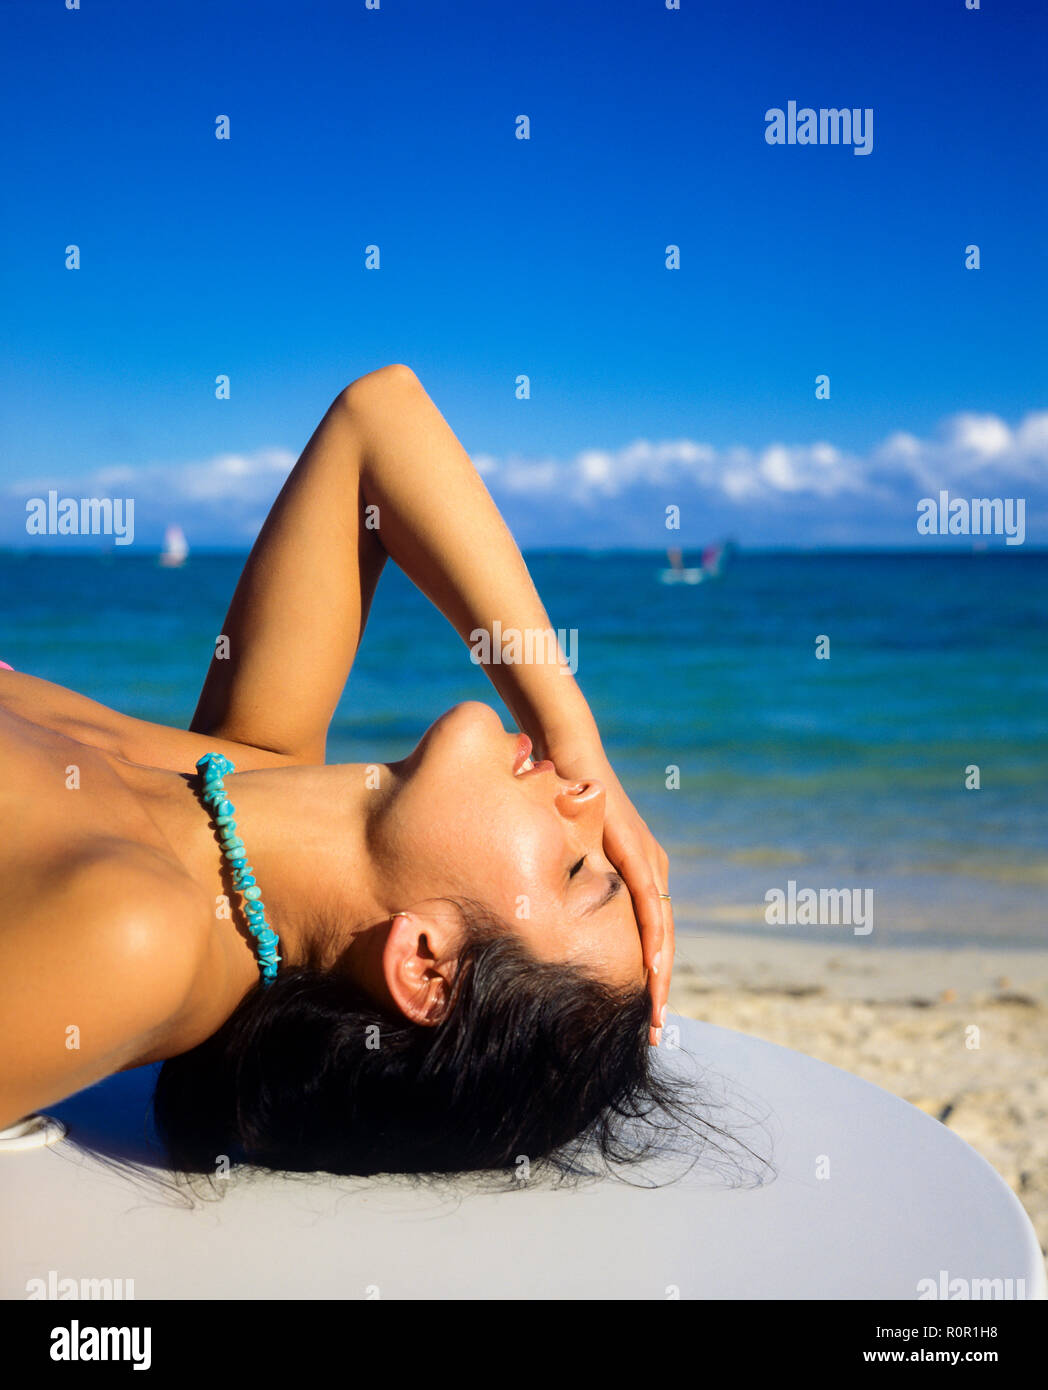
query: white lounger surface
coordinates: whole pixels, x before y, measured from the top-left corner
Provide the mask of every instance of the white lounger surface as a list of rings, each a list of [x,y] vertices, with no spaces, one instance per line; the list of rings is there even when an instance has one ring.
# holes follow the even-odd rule
[[[804,1298],[915,1298],[962,1292],[974,1281],[1000,1280],[1006,1297],[1045,1298],[1044,1265],[1033,1228],[1015,1195],[979,1155],[938,1122],[877,1087],[804,1055],[711,1025],[671,1017],[681,1048],[665,1053],[667,1063],[699,1070],[718,1101],[738,1094],[740,1110],[718,1110],[714,1119],[757,1146],[762,1135],[742,1118],[755,1110],[765,1114],[764,1149],[772,1153],[777,1176],[758,1185],[728,1187],[719,1167],[703,1162],[675,1184],[651,1189],[606,1179],[574,1190],[535,1184],[505,1193],[478,1192],[451,1179],[437,1192],[391,1179],[376,1181],[260,1174],[230,1178],[223,1200],[180,1205],[62,1141],[54,1146],[0,1151],[0,1297],[24,1300],[33,1280],[133,1279],[134,1298]],[[96,1133],[140,1135],[155,1068],[120,1075],[50,1110],[82,1139]]]

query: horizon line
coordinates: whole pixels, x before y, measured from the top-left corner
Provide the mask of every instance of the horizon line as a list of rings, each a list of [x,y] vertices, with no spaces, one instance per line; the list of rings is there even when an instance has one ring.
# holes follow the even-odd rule
[[[709,541],[670,547],[623,545],[600,546],[578,545],[521,546],[521,554],[562,554],[600,556],[621,555],[665,556],[668,548],[679,549],[682,553],[699,552],[714,544],[730,544],[735,550],[735,559],[742,555],[801,554],[892,554],[985,555],[1003,553],[1048,554],[1048,545],[1007,545],[1004,537],[992,537],[993,544],[961,544],[936,536],[932,544],[872,543],[805,545],[782,543],[755,545],[743,545],[736,541]],[[130,546],[85,544],[79,541],[71,545],[51,544],[0,544],[0,556],[7,555],[113,555],[124,551],[142,556],[154,557],[166,553],[160,544]],[[241,547],[201,544],[190,547],[189,556],[250,555],[254,543]],[[971,537],[956,537],[957,541],[970,541]]]

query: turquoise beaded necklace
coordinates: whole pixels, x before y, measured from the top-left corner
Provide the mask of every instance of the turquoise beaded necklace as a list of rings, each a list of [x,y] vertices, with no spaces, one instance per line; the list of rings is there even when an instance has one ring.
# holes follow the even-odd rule
[[[251,866],[247,862],[243,840],[237,834],[234,816],[235,808],[228,799],[223,783],[224,776],[235,771],[235,765],[222,755],[212,752],[203,757],[195,763],[203,779],[202,801],[209,804],[225,857],[232,868],[234,886],[244,899],[243,906],[251,933],[255,936],[258,948],[258,960],[264,988],[273,982],[281,957],[275,953],[280,939],[266,918],[264,905]]]

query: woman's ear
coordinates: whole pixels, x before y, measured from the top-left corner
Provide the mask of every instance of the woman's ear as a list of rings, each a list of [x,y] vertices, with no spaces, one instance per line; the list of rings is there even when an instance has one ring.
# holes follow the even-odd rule
[[[446,1016],[457,966],[457,950],[462,932],[460,919],[448,903],[432,905],[424,904],[421,911],[403,911],[394,914],[382,957],[382,971],[386,986],[397,1008],[412,1021],[425,1026],[436,1026]]]

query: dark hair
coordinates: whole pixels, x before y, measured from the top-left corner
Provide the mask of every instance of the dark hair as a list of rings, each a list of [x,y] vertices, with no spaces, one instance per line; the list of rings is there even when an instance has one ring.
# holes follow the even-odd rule
[[[662,1074],[649,1045],[650,999],[641,985],[616,989],[573,965],[538,961],[511,929],[469,904],[448,1011],[440,1025],[423,1026],[381,1008],[339,972],[310,965],[287,968],[266,990],[256,985],[218,1032],[190,1052],[164,1062],[153,1097],[156,1127],[175,1171],[214,1174],[221,1156],[276,1170],[365,1176],[386,1173],[442,1174],[513,1168],[524,1155],[530,1164],[546,1160],[562,1174],[586,1174],[643,1157],[665,1123],[697,1125],[693,1101],[676,1078]]]

